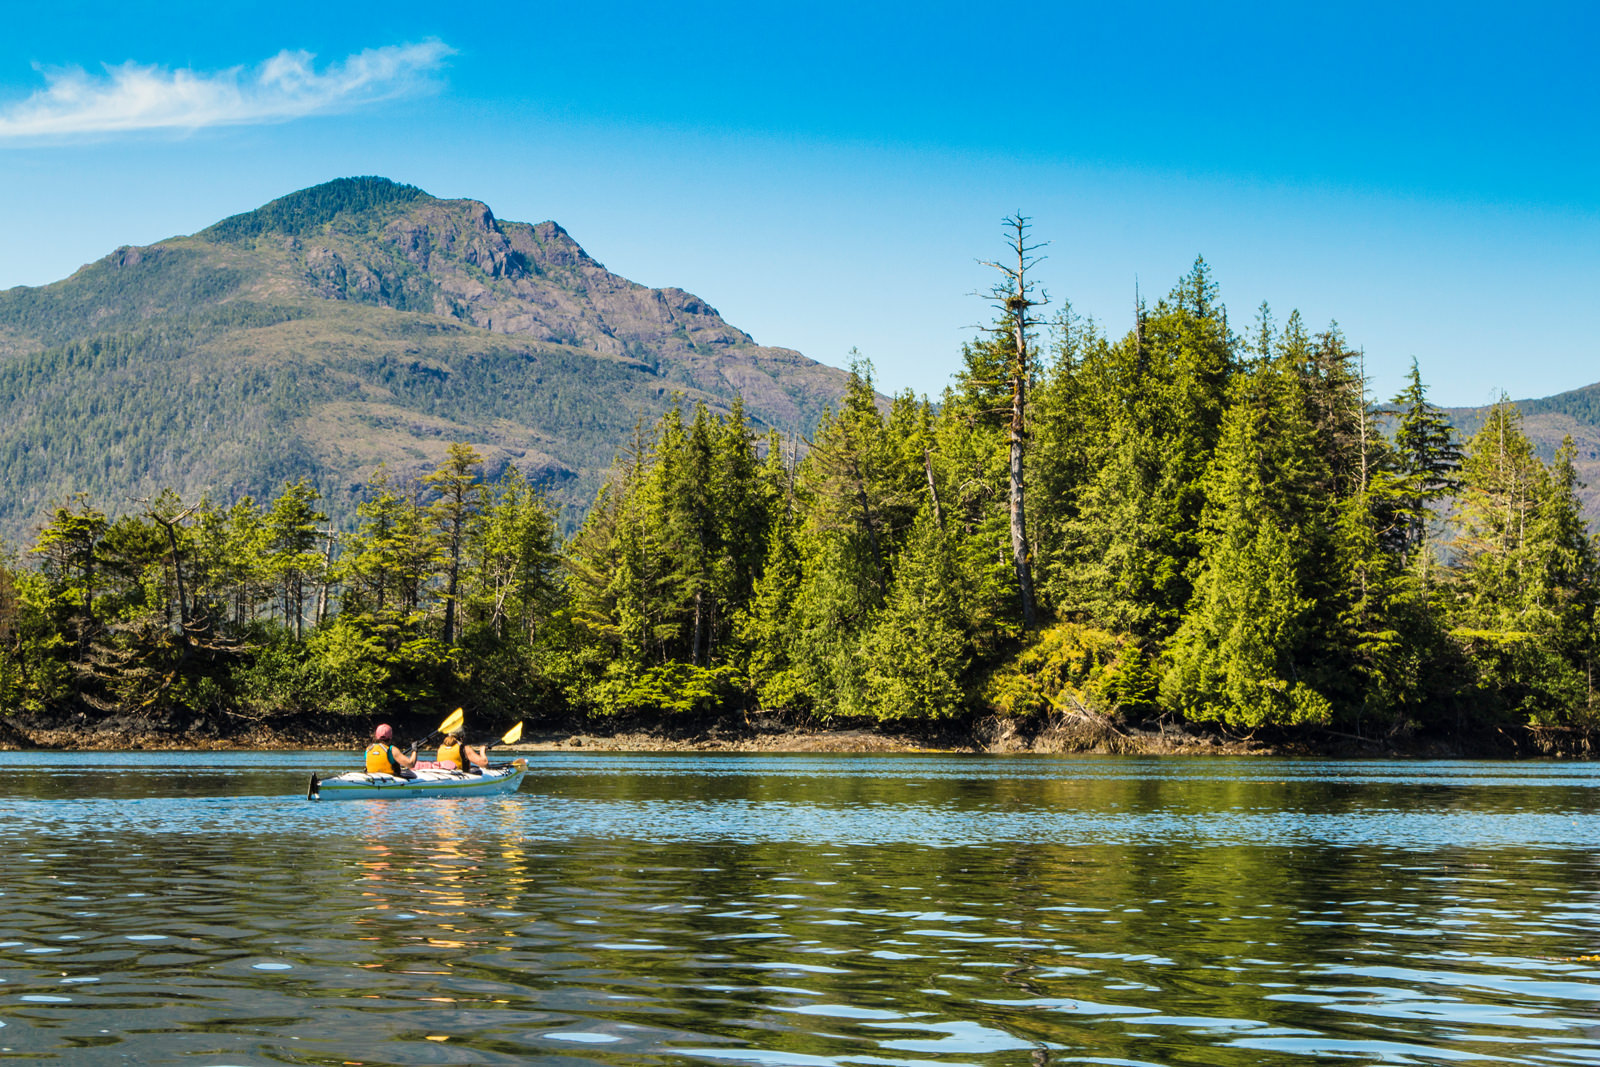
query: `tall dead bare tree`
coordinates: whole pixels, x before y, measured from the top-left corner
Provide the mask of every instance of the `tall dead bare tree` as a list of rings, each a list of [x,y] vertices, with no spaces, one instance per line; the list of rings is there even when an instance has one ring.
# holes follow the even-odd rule
[[[1031,553],[1026,535],[1024,457],[1027,437],[1026,426],[1027,385],[1031,374],[1029,343],[1035,322],[1029,310],[1049,303],[1042,291],[1034,298],[1035,283],[1028,278],[1028,273],[1042,258],[1031,255],[1044,244],[1029,244],[1030,219],[1019,212],[1003,220],[1008,248],[1015,257],[1015,264],[984,261],[1001,273],[1002,279],[990,292],[1002,314],[1000,324],[990,330],[998,334],[1009,332],[1014,349],[1008,375],[1011,392],[1011,415],[1009,429],[1009,500],[1011,549],[1022,606],[1024,630],[1037,626],[1037,610],[1031,572]]]
[[[193,504],[175,513],[167,513],[171,509],[161,507],[160,503],[145,499],[146,514],[165,530],[169,541],[179,614],[179,643],[184,657],[188,653],[190,642],[190,620],[189,603],[184,581],[182,556],[176,531],[182,522],[190,516],[199,508],[199,504]]]

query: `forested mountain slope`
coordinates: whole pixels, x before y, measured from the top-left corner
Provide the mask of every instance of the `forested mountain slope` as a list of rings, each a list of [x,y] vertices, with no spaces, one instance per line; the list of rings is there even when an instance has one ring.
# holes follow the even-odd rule
[[[760,346],[693,293],[644,287],[605,270],[556,223],[502,222],[477,200],[439,200],[413,187],[368,177],[343,179],[300,191],[191,235],[116,251],[52,285],[0,292],[0,537],[23,542],[52,505],[81,490],[115,511],[170,486],[186,499],[273,495],[288,480],[306,477],[324,494],[323,509],[343,521],[380,461],[399,479],[437,466],[451,441],[471,442],[486,456],[491,477],[510,462],[544,485],[575,519],[637,421],[654,422],[676,392],[724,411],[738,394],[754,421],[791,433],[806,431],[844,388],[845,375],[788,349]]]
[[[1575,445],[1574,466],[1583,485],[1578,492],[1591,528],[1600,531],[1600,382],[1545,398],[1520,400],[1515,402],[1523,416],[1522,429],[1542,459],[1549,463],[1567,436],[1571,436]],[[1493,407],[1447,409],[1447,414],[1465,440],[1480,429]]]

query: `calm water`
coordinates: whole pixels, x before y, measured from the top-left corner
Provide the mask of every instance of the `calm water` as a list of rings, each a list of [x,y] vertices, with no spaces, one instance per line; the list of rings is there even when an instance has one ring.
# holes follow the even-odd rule
[[[0,1058],[75,1064],[864,1064],[1600,1064],[1600,768],[1585,765],[863,756],[534,755],[522,793],[494,798],[308,804],[302,797],[307,773],[336,764],[325,754],[0,754]]]

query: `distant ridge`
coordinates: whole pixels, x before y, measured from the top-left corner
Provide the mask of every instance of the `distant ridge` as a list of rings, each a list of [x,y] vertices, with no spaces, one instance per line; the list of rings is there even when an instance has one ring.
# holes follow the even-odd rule
[[[1541,458],[1549,463],[1567,435],[1572,437],[1576,452],[1574,466],[1584,486],[1579,492],[1591,530],[1600,530],[1600,382],[1547,397],[1514,401],[1523,418],[1523,429]],[[1464,442],[1480,429],[1491,406],[1445,409]]]
[[[346,177],[289,194],[189,235],[115,251],[57,283],[0,291],[0,536],[21,543],[54,504],[79,491],[113,512],[169,487],[189,499],[275,496],[285,481],[306,477],[324,493],[329,512],[345,523],[380,462],[399,480],[433,469],[451,441],[468,441],[486,455],[491,475],[513,463],[543,483],[573,519],[587,506],[613,456],[640,421],[652,422],[678,396],[722,412],[740,394],[753,420],[791,435],[810,431],[825,406],[842,394],[846,374],[787,349],[761,346],[694,293],[641,286],[606,270],[555,222],[504,222],[478,200],[445,200],[385,177]]]

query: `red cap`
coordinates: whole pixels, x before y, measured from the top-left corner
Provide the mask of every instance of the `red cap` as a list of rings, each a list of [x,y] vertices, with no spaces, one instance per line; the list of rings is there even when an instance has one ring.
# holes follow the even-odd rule
[[[392,738],[393,734],[392,728],[387,724],[381,724],[376,728],[374,736],[378,740],[388,740]]]

